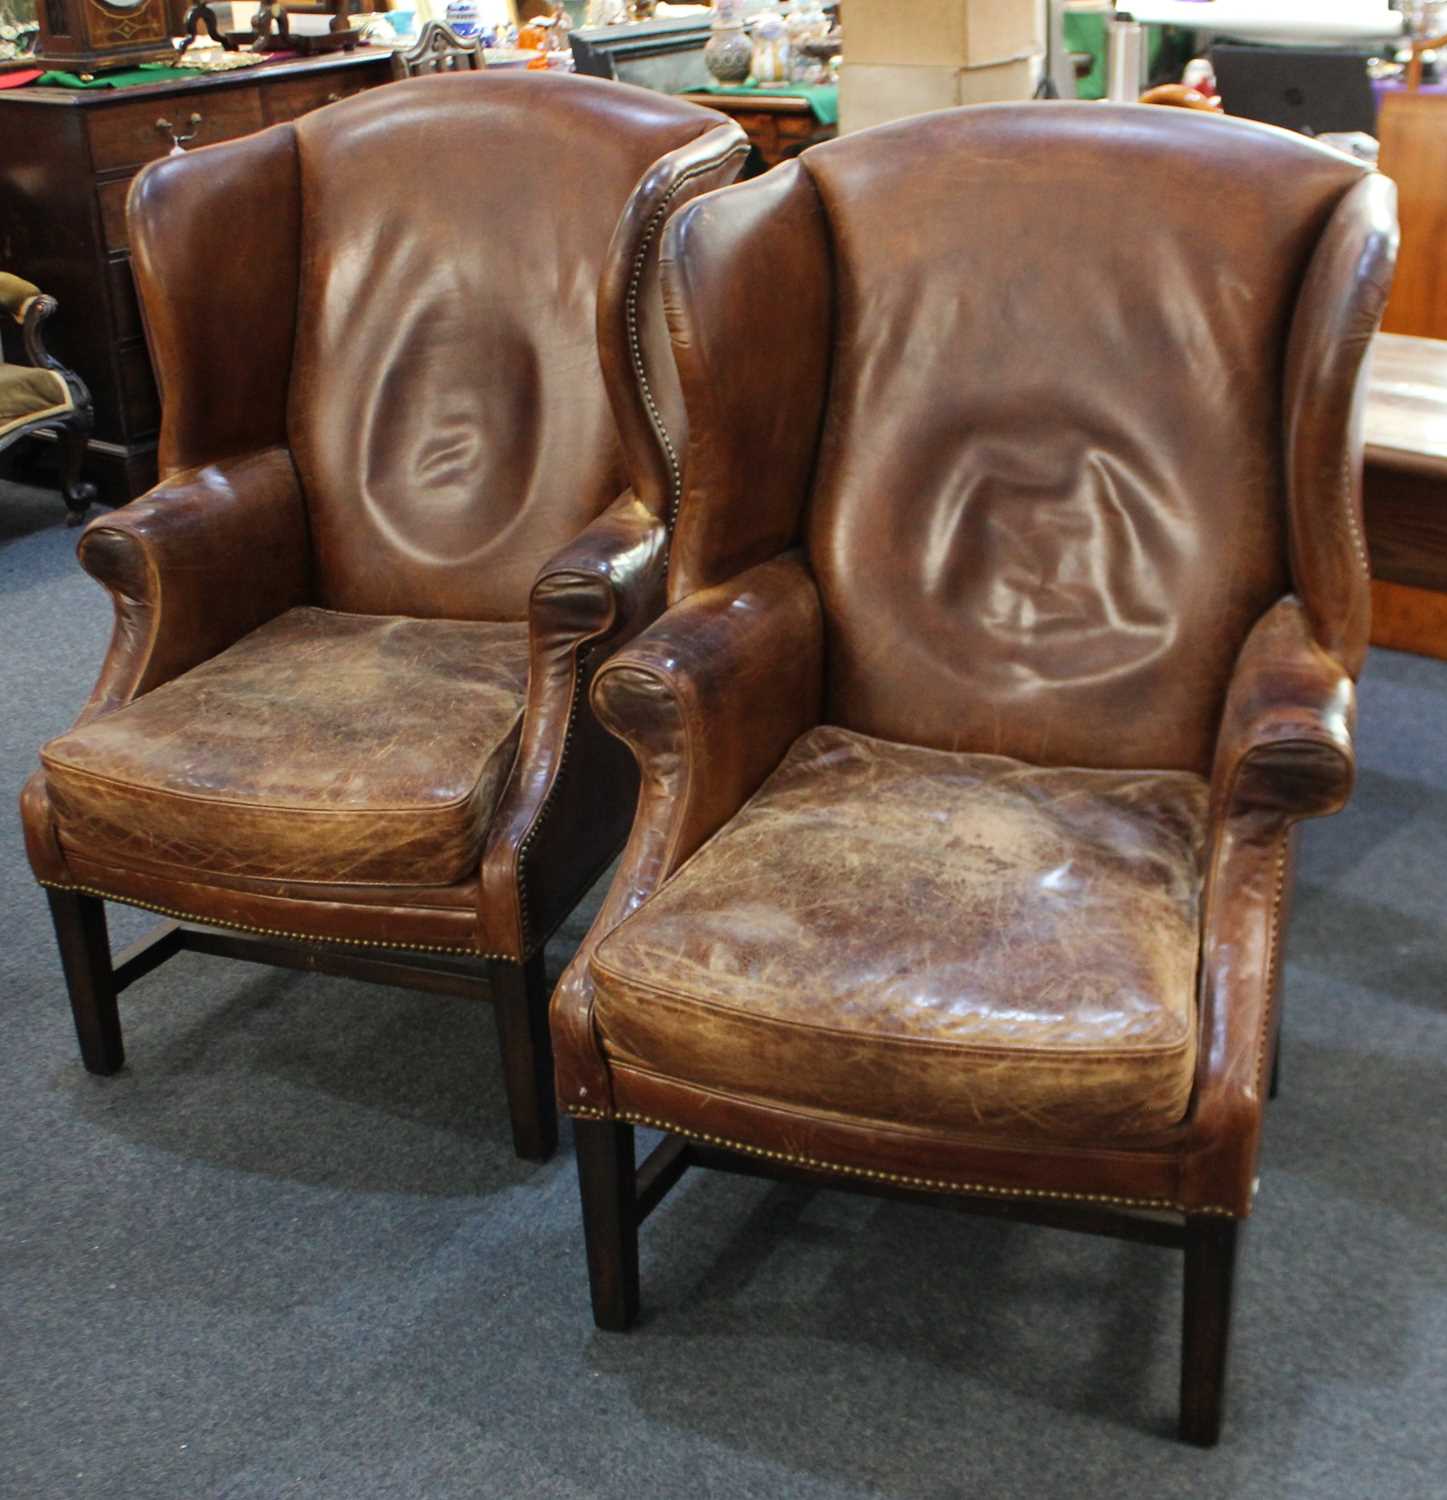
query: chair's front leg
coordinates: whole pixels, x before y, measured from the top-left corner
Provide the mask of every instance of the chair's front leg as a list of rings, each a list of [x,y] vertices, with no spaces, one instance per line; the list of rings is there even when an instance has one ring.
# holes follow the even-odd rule
[[[522,964],[496,960],[491,967],[494,1013],[516,1153],[521,1159],[546,1161],[556,1149],[558,1131],[551,1043],[547,1020],[549,993],[541,951]]]
[[[589,1282],[595,1324],[606,1331],[625,1332],[635,1321],[639,1307],[639,1249],[634,1126],[616,1121],[575,1118],[575,1146],[582,1204]]]
[[[84,1065],[89,1072],[108,1076],[118,1071],[125,1060],[104,904],[99,898],[65,890],[47,889],[50,906]]]
[[[72,425],[61,429],[57,434],[60,451],[60,475],[62,495],[68,510],[67,524],[73,526],[81,524],[96,496],[96,486],[81,477],[93,421],[87,409],[84,414],[74,420]]]
[[[1202,1446],[1212,1446],[1218,1441],[1221,1429],[1235,1267],[1240,1224],[1237,1219],[1202,1215],[1188,1216],[1186,1224],[1184,1308],[1179,1429],[1181,1439]]]

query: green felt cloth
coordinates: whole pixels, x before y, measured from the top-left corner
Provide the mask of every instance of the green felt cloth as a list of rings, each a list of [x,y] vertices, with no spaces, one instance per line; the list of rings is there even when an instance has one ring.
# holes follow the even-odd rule
[[[120,88],[159,83],[175,79],[184,79],[206,76],[204,70],[172,67],[162,64],[142,64],[139,68],[102,73],[89,79],[64,71],[47,71],[34,82],[37,87],[61,87],[81,89]]]
[[[825,125],[836,125],[838,121],[838,88],[835,84],[772,86],[744,85],[739,86],[712,84],[688,89],[687,92],[742,96],[781,96],[802,98],[807,100],[817,121]]]

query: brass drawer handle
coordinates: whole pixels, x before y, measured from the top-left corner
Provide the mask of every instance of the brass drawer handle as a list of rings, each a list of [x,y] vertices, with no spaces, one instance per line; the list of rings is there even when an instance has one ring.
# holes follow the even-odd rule
[[[175,127],[168,119],[158,118],[155,123],[156,130],[164,135],[169,134],[172,144],[170,155],[183,154],[185,143],[195,139],[203,122],[202,114],[192,111],[187,122],[191,128],[188,133],[180,134]]]

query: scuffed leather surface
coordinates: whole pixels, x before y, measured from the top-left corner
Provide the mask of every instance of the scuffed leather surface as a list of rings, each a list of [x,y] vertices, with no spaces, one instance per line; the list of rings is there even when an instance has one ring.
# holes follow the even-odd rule
[[[660,95],[605,81],[520,72],[417,79],[367,93],[296,122],[302,206],[298,330],[287,427],[307,498],[316,568],[317,602],[336,609],[466,619],[522,619],[534,578],[549,556],[579,532],[625,488],[622,459],[599,363],[595,321],[599,282],[618,217],[640,179],[659,156],[719,126],[719,115]],[[378,174],[387,177],[385,212],[378,212]]]
[[[472,790],[468,820],[427,803],[442,784],[423,747],[413,805],[392,819],[421,818],[411,835],[366,830],[360,810],[324,816],[355,834],[273,856],[269,823],[234,860],[223,848],[161,847],[176,828],[137,833],[99,817],[66,863],[42,772],[23,799],[28,845],[39,877],[234,925],[358,941],[479,948],[482,907],[506,957],[552,926],[622,840],[636,774],[626,750],[597,727],[582,702],[596,661],[655,614],[661,601],[662,495],[592,523],[621,489],[620,472],[657,473],[658,452],[620,455],[600,371],[597,328],[628,329],[628,318],[607,297],[632,295],[647,364],[660,353],[663,322],[651,277],[665,213],[736,172],[742,135],[724,116],[622,84],[496,75],[401,84],[379,107],[357,99],[310,121],[158,164],[141,176],[130,206],[133,251],[156,370],[167,395],[161,466],[175,481],[99,525],[85,543],[84,560],[117,597],[117,635],[86,720],[148,695],[291,607],[349,600],[363,613],[485,620],[510,643],[496,662],[481,651],[477,673],[498,673],[518,701],[527,665],[524,616],[533,610],[534,672],[525,715]],[[501,895],[483,895],[478,869],[489,809],[520,737],[538,764],[519,768],[498,805]],[[425,735],[467,741],[466,702],[420,716]],[[652,392],[667,404],[670,369],[648,371]],[[218,297],[241,341],[217,337]],[[291,431],[302,433],[303,487],[290,450]],[[614,382],[642,378],[632,363],[613,360]],[[378,171],[388,179],[388,211],[376,212]],[[403,689],[389,710],[413,716],[416,706]]]
[[[1342,201],[1317,248],[1299,300],[1291,332],[1286,375],[1286,402],[1292,566],[1296,589],[1308,610],[1317,639],[1356,676],[1365,659],[1370,631],[1370,571],[1362,518],[1363,419],[1368,385],[1369,352],[1390,292],[1398,241],[1395,184],[1378,173],[1359,182]]]
[[[219,876],[197,879],[181,873],[154,872],[131,863],[121,866],[73,853],[68,861],[74,884],[119,900],[200,922],[236,927],[242,930],[353,944],[418,949],[443,948],[465,953],[486,953],[476,939],[476,878],[449,887],[331,886],[321,883],[272,882]]]
[[[63,847],[103,862],[163,873],[222,874],[301,882],[441,885],[473,871],[495,800],[513,759],[526,679],[525,633],[523,625],[347,615],[306,607],[290,610],[215,658],[125,707],[54,740],[41,752]]]
[[[80,562],[111,594],[116,617],[107,656],[80,722],[108,713],[217,654],[255,628],[305,600],[309,588],[305,520],[299,487],[287,451],[273,448],[178,473],[128,505],[95,518],[84,530],[77,549]]]
[[[148,165],[136,176],[127,204],[131,260],[163,407],[158,459],[161,478],[234,455],[286,444],[286,405],[296,327],[297,272],[301,210],[294,127],[284,124],[222,145],[172,155]]]
[[[1220,119],[1208,130],[1184,112],[1092,104],[999,106],[941,113],[821,145],[802,157],[824,203],[833,243],[838,327],[823,453],[808,525],[808,549],[824,601],[830,645],[828,719],[888,739],[1014,756],[1038,764],[1209,770],[1221,702],[1238,648],[1256,619],[1288,588],[1282,400],[1286,339],[1297,293],[1322,229],[1364,170],[1335,151],[1246,122]],[[1219,204],[1212,233],[1200,229],[1198,204]],[[1102,155],[1121,191],[1102,191]]]
[[[659,287],[660,244],[665,223],[689,201],[732,181],[748,156],[749,142],[737,122],[722,120],[705,134],[661,158],[646,172],[623,209],[604,264],[598,295],[597,336],[600,362],[632,492],[653,514],[671,520],[681,493],[681,464],[686,438],[685,414]]]
[[[1285,930],[1291,828],[1301,818],[1331,814],[1344,806],[1353,785],[1355,692],[1346,668],[1318,645],[1302,603],[1286,598],[1266,615],[1247,639],[1233,676],[1212,774],[1212,834],[1203,912],[1202,1039],[1192,1137],[1186,1150],[1184,1191],[1192,1201],[1228,1202],[1243,1214],[1249,1210],[1263,1118],[1265,1077]]]
[[[690,418],[686,468],[689,503],[679,511],[669,565],[671,603],[735,575],[797,544],[802,506],[812,477],[827,390],[831,330],[830,245],[818,197],[799,163],[788,163],[725,194],[711,196],[674,215],[665,234],[659,266],[679,379]]]
[[[987,753],[1009,748],[1022,761],[1066,761],[1072,736],[1099,757],[1080,764],[1211,772],[1194,1092],[1179,1123],[1135,1135],[1068,1140],[865,1118],[842,1090],[834,1108],[791,1106],[603,1059],[589,954],[678,868],[690,773],[716,786],[707,754],[682,755],[676,679],[713,672],[697,655],[598,684],[599,709],[648,767],[633,834],[603,912],[554,997],[561,1103],[579,1113],[619,1114],[805,1161],[1003,1192],[1085,1197],[1241,1216],[1250,1212],[1296,819],[1333,810],[1349,791],[1355,583],[1347,566],[1358,435],[1338,414],[1356,400],[1362,323],[1370,324],[1391,254],[1384,193],[1354,166],[1279,133],[1225,120],[1211,141],[1146,110],[1097,106],[975,110],[857,136],[805,153],[799,171],[819,193],[829,263],[780,261],[779,280],[822,277],[832,309],[820,475],[748,512],[739,500],[761,469],[758,446],[703,394],[689,403],[688,477],[677,537],[698,537],[697,557],[670,570],[678,617],[690,579],[726,574],[734,546],[767,548],[805,516],[805,556],[825,591],[831,689],[842,683],[865,709],[899,714],[898,741]],[[699,360],[691,329],[743,295],[717,269],[739,263],[726,208],[736,198],[759,236],[781,231],[793,202],[781,172],[689,206],[668,238],[670,313],[680,368]],[[742,525],[693,509],[710,494],[700,460],[714,444]],[[727,391],[735,371],[759,371],[755,338],[715,344],[710,380]],[[1001,522],[970,531],[969,484],[978,479]],[[756,728],[745,699],[717,734],[729,746]],[[803,408],[790,352],[771,394]],[[1198,184],[1224,209],[1208,235],[1197,228]],[[725,672],[736,648],[723,615],[711,646]],[[774,670],[793,670],[786,635],[766,647]]]
[[[608,1108],[609,1076],[592,1016],[594,990],[588,962],[598,942],[642,902],[746,801],[777,765],[794,739],[817,722],[822,684],[822,635],[817,590],[798,557],[783,557],[750,570],[726,586],[700,591],[674,607],[599,670],[591,695],[601,724],[628,745],[637,761],[641,785],[632,831],[601,909],[554,992],[551,1014],[558,1096],[564,1107]]]
[[[1207,784],[1192,774],[1039,769],[999,757],[956,754],[895,745],[827,725],[804,735],[752,800],[641,909],[605,938],[594,953],[595,1019],[609,1056],[621,1064],[725,1092],[869,1119],[966,1130],[1000,1129],[1063,1138],[1140,1134],[1178,1122],[1190,1095],[1195,1049],[1194,987],[1198,954],[1197,903],[1207,803]]]
[[[545,566],[534,585],[529,608],[529,675],[521,747],[491,826],[481,866],[479,923],[486,949],[524,958],[545,940],[621,846],[636,799],[637,775],[626,749],[598,725],[586,698],[597,664],[659,614],[668,539],[664,523],[651,508],[628,491]]]

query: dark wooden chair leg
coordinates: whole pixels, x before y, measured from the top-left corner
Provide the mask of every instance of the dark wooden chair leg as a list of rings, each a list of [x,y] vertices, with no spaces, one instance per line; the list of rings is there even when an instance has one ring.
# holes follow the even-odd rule
[[[89,420],[82,420],[72,427],[57,432],[60,454],[60,475],[62,496],[68,509],[67,525],[74,526],[81,524],[96,497],[96,485],[82,479],[82,474],[91,424]]]
[[[635,1321],[639,1307],[639,1259],[633,1126],[608,1120],[575,1120],[575,1139],[592,1307],[596,1326],[607,1331],[625,1332]]]
[[[537,1161],[547,1160],[556,1149],[558,1131],[548,1013],[549,992],[541,952],[522,965],[496,961],[491,967],[494,1011],[516,1153],[520,1158]]]
[[[1185,1291],[1179,1429],[1182,1440],[1202,1446],[1212,1446],[1220,1439],[1239,1221],[1233,1219],[1190,1215],[1185,1224]]]
[[[84,1066],[93,1073],[109,1076],[123,1067],[124,1053],[104,905],[98,898],[69,891],[47,890]]]

